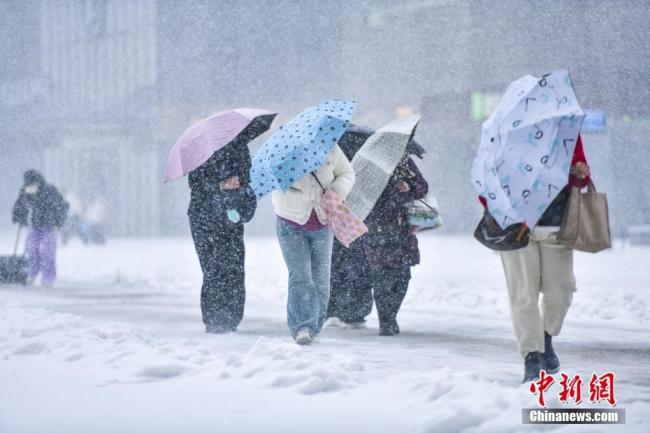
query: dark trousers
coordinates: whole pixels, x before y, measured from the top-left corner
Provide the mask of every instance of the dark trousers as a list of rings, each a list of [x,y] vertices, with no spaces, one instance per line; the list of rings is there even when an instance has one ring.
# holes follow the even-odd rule
[[[359,242],[352,243],[349,249],[342,246],[336,239],[333,247],[330,292],[330,298],[328,308],[328,317],[337,317],[347,323],[358,323],[364,321],[366,316],[371,313],[373,304],[372,287],[368,278],[369,269]]]
[[[356,323],[361,322],[371,313],[374,300],[380,322],[388,322],[395,319],[405,297],[411,277],[410,265],[406,264],[399,267],[382,267],[370,266],[367,262],[359,244],[353,243],[349,249],[344,248],[341,244],[336,241],[333,249],[330,299],[328,310],[328,317],[337,317],[347,323]]]
[[[395,268],[372,268],[369,274],[373,291],[378,316],[380,323],[386,323],[395,320],[406,294],[411,277],[410,265],[402,265],[401,267]]]
[[[218,327],[234,329],[238,326],[243,317],[245,298],[245,274],[244,267],[245,251],[243,235],[243,226],[226,223],[230,226],[222,228],[205,222],[200,218],[190,216],[190,225],[195,247],[203,273],[203,281],[201,295],[201,305],[203,321],[207,327]]]

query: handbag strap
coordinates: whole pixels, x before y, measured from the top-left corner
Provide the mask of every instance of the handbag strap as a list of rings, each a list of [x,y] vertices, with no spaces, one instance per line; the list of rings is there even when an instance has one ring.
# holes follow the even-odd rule
[[[419,199],[415,200],[423,204],[431,210],[435,212],[436,212],[436,209],[427,203],[426,202],[424,199]]]
[[[524,223],[519,230],[516,237],[516,241],[521,241],[526,233],[530,230],[529,229],[526,223]]]
[[[326,190],[315,173],[312,170],[311,174],[314,178],[323,191],[324,193]]]
[[[594,183],[590,178],[588,185],[588,189],[587,193],[591,194],[592,193],[597,193],[597,191],[596,187]]]

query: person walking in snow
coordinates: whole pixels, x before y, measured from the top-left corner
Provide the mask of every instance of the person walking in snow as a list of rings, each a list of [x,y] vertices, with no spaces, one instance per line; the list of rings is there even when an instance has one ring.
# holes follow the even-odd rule
[[[208,333],[220,333],[235,332],[243,317],[245,300],[245,272],[244,267],[245,253],[243,224],[252,218],[256,207],[256,198],[249,185],[250,179],[251,156],[247,146],[249,140],[244,133],[216,152],[202,165],[189,173],[188,181],[191,191],[191,198],[188,211],[191,231],[203,275],[201,298],[202,318]]]
[[[428,191],[428,185],[415,163],[410,157],[406,157],[402,163],[396,168],[390,180],[370,213],[364,221],[368,228],[368,233],[359,239],[368,266],[363,272],[374,297],[380,327],[379,334],[383,336],[397,335],[401,332],[397,322],[397,315],[407,291],[411,276],[411,267],[420,263],[418,243],[413,227],[408,223],[407,204],[415,200],[424,198]],[[357,319],[364,320],[362,316],[369,314],[372,307],[372,299],[365,295],[366,303],[358,305]]]
[[[520,249],[500,252],[507,283],[512,318],[519,349],[524,359],[524,383],[538,378],[540,370],[544,369],[550,374],[558,373],[560,364],[552,344],[552,337],[559,335],[576,289],[576,283],[573,270],[573,250],[559,243],[557,236],[568,201],[571,187],[584,187],[589,184],[590,172],[584,152],[581,137],[578,137],[572,160],[568,182],[543,214],[536,227],[531,231],[528,245]],[[541,313],[539,306],[539,294],[543,294]],[[481,201],[485,207],[487,202],[481,196]]]
[[[340,326],[344,324],[356,327],[361,327],[365,325],[365,316],[371,313],[373,301],[372,291],[367,278],[367,263],[362,249],[360,240],[351,243],[347,248],[335,238],[333,242],[331,265],[330,293],[327,316],[327,326]],[[337,143],[350,162],[365,142],[374,132],[369,128],[351,124]]]
[[[13,222],[29,227],[26,245],[26,253],[28,257],[28,283],[33,283],[40,273],[42,285],[50,286],[55,282],[56,274],[57,229],[61,228],[65,222],[68,210],[68,205],[56,187],[46,182],[42,174],[35,170],[29,170],[24,173],[24,183],[13,209]]]
[[[327,216],[321,204],[323,190],[331,190],[344,200],[354,185],[354,173],[349,161],[337,145],[330,151],[321,167],[297,181],[285,192],[277,190],[272,193],[272,200],[277,216],[277,234],[285,262],[289,272],[288,304],[287,311],[289,328],[296,342],[301,345],[309,345],[321,330],[327,315],[330,284],[330,274],[333,234],[330,228],[326,226]]]

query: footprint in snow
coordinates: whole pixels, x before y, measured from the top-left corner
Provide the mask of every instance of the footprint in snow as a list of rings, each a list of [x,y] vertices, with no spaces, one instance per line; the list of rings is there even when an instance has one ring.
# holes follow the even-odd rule
[[[282,388],[294,386],[303,383],[308,380],[309,380],[310,376],[308,375],[295,375],[293,376],[281,376],[276,378],[270,383],[270,387],[277,388]]]
[[[20,347],[16,349],[13,353],[15,355],[36,355],[41,353],[47,350],[46,344],[38,342],[33,342]]]
[[[64,359],[67,362],[74,362],[82,358],[83,356],[83,354],[78,352],[79,353],[75,353],[69,356]]]
[[[143,368],[138,375],[139,376],[155,379],[167,379],[180,376],[187,371],[187,368],[179,365],[160,365],[158,366],[151,366]]]

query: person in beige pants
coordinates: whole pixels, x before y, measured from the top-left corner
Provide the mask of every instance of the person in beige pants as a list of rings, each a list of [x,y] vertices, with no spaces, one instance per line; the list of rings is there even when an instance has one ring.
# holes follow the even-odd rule
[[[573,270],[573,250],[557,242],[557,231],[545,230],[550,227],[540,227],[532,231],[528,246],[518,250],[500,252],[505,273],[515,334],[518,342],[519,349],[523,357],[533,353],[544,353],[548,359],[550,354],[546,354],[547,336],[557,336],[560,332],[563,322],[571,303],[576,286]],[[554,373],[559,369],[559,362],[546,362],[547,372]],[[541,315],[539,305],[539,297],[542,293]]]
[[[573,250],[557,242],[557,235],[572,186],[583,187],[588,184],[590,173],[580,139],[575,150],[568,184],[548,207],[531,233],[528,245],[522,249],[500,252],[507,282],[512,319],[519,349],[524,359],[524,382],[537,379],[542,369],[551,374],[558,373],[560,364],[552,345],[552,337],[559,334],[576,290],[576,282],[573,271]],[[540,310],[540,294],[542,294],[541,311]]]

